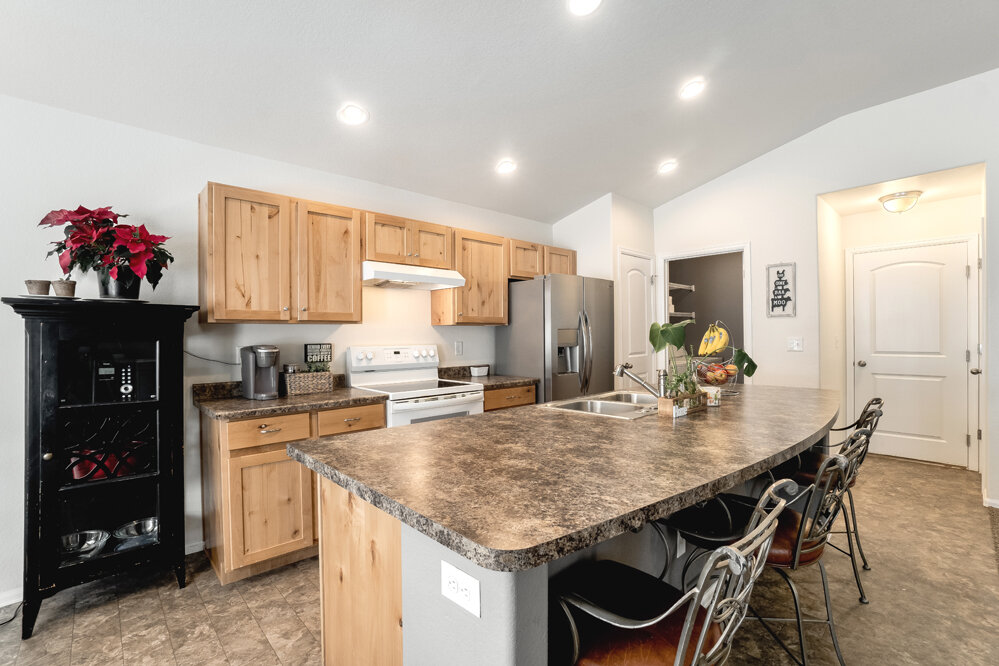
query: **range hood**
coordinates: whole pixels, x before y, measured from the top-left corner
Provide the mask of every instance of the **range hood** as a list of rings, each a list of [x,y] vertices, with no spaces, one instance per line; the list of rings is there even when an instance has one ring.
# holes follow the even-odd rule
[[[362,264],[362,279],[365,286],[405,288],[420,290],[433,290],[465,286],[465,279],[458,271],[365,260]]]

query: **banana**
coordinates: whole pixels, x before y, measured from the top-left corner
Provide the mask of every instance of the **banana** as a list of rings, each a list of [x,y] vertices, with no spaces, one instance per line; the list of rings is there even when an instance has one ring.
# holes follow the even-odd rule
[[[709,356],[715,353],[723,350],[729,346],[730,338],[728,331],[724,328],[719,326],[717,321],[709,326],[705,334],[702,339],[698,352],[698,356]]]

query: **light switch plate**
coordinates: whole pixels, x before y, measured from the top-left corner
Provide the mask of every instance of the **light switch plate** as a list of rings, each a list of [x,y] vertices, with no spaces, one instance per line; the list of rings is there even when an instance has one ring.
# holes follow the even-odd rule
[[[441,560],[441,594],[446,598],[452,601],[462,608],[475,616],[480,618],[480,585],[478,580],[447,562]]]
[[[454,350],[455,356],[459,356],[463,355],[463,341],[454,341]]]
[[[787,339],[787,351],[799,352],[803,352],[803,338],[800,336],[788,336]]]

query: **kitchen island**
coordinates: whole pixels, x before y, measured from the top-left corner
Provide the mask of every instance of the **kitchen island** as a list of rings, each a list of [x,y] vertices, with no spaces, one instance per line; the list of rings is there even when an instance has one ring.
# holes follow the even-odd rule
[[[560,559],[573,556],[745,481],[825,439],[837,415],[839,396],[835,392],[810,389],[748,386],[721,406],[674,421],[654,415],[631,421],[533,406],[379,431],[289,443],[288,453],[321,476],[320,538],[325,663],[407,663],[544,664],[547,657],[547,580]],[[478,580],[478,592],[461,580],[448,579],[478,615],[442,597],[442,561]]]

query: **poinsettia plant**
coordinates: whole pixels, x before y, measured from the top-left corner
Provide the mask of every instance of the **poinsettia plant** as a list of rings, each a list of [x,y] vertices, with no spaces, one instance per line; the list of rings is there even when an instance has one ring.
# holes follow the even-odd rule
[[[144,278],[155,288],[162,277],[162,273],[175,258],[162,245],[169,237],[149,233],[144,225],[119,224],[119,219],[128,215],[113,212],[110,206],[90,210],[80,205],[76,210],[53,210],[40,221],[39,226],[65,226],[64,239],[52,242],[53,248],[46,256],[56,254],[64,274],[68,274],[75,268],[86,274],[87,270],[105,271],[111,279],[131,279],[132,274],[140,280]]]

